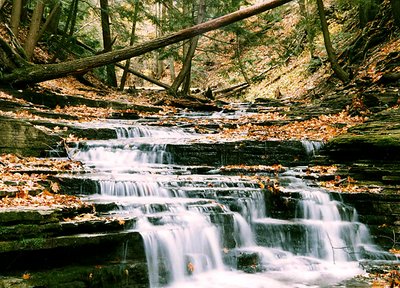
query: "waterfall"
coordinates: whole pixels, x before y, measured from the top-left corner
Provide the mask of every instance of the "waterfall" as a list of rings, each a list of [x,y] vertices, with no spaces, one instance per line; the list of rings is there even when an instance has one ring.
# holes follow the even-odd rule
[[[367,227],[359,222],[356,211],[321,189],[308,185],[294,169],[278,176],[284,184],[281,193],[295,192],[299,195],[294,216],[281,219],[267,217],[265,193],[256,183],[236,176],[191,174],[186,166],[173,168],[181,169],[181,173],[171,173],[173,159],[166,149],[167,144],[186,139],[193,139],[193,135],[178,129],[135,125],[116,128],[118,139],[106,141],[87,141],[75,152],[75,158],[96,169],[98,180],[98,198],[111,199],[121,207],[119,212],[135,219],[132,229],[138,231],[142,236],[146,252],[150,287],[214,287],[218,288],[245,287],[283,287],[328,286],[361,272],[356,261],[366,258],[384,259],[389,256],[371,243]],[[320,148],[317,142],[303,142],[306,153],[313,153]],[[124,247],[125,255],[128,248],[127,242]]]
[[[301,142],[303,146],[305,149],[306,153],[310,155],[315,155],[322,147],[324,142],[318,141],[302,140]]]

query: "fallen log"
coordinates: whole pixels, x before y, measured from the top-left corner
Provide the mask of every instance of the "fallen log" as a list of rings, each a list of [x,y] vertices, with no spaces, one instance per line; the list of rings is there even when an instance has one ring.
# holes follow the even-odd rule
[[[0,84],[15,85],[19,84],[25,85],[63,77],[69,75],[81,74],[95,68],[115,63],[147,53],[155,50],[196,36],[253,16],[282,5],[291,2],[291,0],[271,0],[257,4],[200,24],[184,29],[174,33],[132,46],[97,55],[55,64],[48,64],[25,66],[11,69],[11,71],[0,76]],[[4,58],[0,56],[0,64],[7,64]],[[0,47],[0,55],[4,53],[4,48],[2,44]],[[15,53],[7,55],[10,57],[16,57]]]

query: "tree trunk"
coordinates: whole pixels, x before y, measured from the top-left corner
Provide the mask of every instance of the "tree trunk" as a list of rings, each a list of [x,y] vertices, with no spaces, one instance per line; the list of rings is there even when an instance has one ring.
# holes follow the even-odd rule
[[[24,69],[29,63],[24,59],[26,58],[20,55],[23,53],[21,53],[15,49],[5,41],[1,38],[0,39],[0,76],[3,72],[3,74],[8,73],[12,73],[15,69],[23,67]]]
[[[239,33],[237,31],[236,36],[236,40],[235,55],[238,61],[239,68],[243,77],[244,77],[246,83],[250,85],[251,81],[245,69],[244,64],[242,60],[242,53],[241,49]]]
[[[56,33],[58,30],[60,20],[62,9],[62,5],[61,1],[57,1],[57,2],[52,4],[51,12],[49,16],[48,17],[47,31],[51,33]]]
[[[10,27],[14,35],[18,35],[18,30],[20,22],[22,9],[23,4],[23,0],[13,0],[12,10],[10,22]]]
[[[361,28],[365,27],[368,22],[374,19],[377,15],[379,11],[380,1],[378,0],[364,0],[358,4],[359,20],[359,21]]]
[[[134,43],[136,32],[136,26],[138,13],[139,7],[139,1],[137,0],[135,0],[134,5],[134,11],[132,21],[132,26],[130,40],[130,45],[131,47]],[[128,74],[128,72],[130,64],[130,59],[127,59],[125,65],[123,74],[120,81],[120,85],[119,90],[121,90],[122,91],[124,89]]]
[[[50,13],[42,27],[39,32],[37,40],[38,42],[40,39],[47,30],[51,30],[50,28],[54,29],[55,28],[50,26],[55,24],[57,29],[58,23],[57,21],[57,26],[54,22],[55,18],[59,18],[59,15],[61,11],[61,2],[57,2],[55,6],[52,9]]]
[[[170,76],[171,82],[174,82],[176,77],[175,74],[175,65],[174,67],[175,61],[174,56],[171,55],[169,58],[169,64]]]
[[[34,50],[39,38],[39,34],[40,30],[41,22],[45,5],[45,0],[38,0],[32,15],[29,31],[27,38],[24,45],[24,49],[28,60],[32,58]]]
[[[13,85],[35,83],[58,78],[74,74],[78,74],[86,72],[94,68],[114,63],[144,54],[146,53],[193,37],[228,25],[277,7],[292,1],[290,0],[270,0],[272,1],[263,2],[220,17],[179,31],[150,41],[144,42],[138,45],[117,50],[94,56],[78,59],[57,64],[49,64],[35,65],[31,67],[26,67],[14,69],[12,73],[0,75],[0,83]]]
[[[57,58],[60,58],[62,54],[62,50],[64,47],[68,42],[68,35],[70,38],[73,34],[77,16],[78,8],[78,4],[79,0],[72,0],[70,5],[68,9],[68,14],[67,18],[62,34],[62,38],[57,45],[55,50],[55,54],[52,59],[51,62],[55,62]],[[68,32],[69,29],[69,34]]]
[[[325,47],[327,52],[328,58],[331,64],[333,70],[336,74],[339,79],[343,82],[348,82],[350,78],[347,72],[343,70],[343,68],[339,65],[335,54],[333,48],[330,38],[327,21],[326,20],[325,12],[322,0],[317,0],[318,10],[322,29],[324,40]]]
[[[394,21],[399,28],[400,26],[400,0],[390,0],[393,16],[394,17]]]
[[[315,34],[313,30],[311,21],[310,17],[312,17],[313,16],[309,13],[307,0],[299,0],[300,13],[304,20],[307,37],[308,46],[310,55],[310,59],[314,59],[314,49],[315,51],[314,42],[314,38]]]
[[[5,4],[6,0],[0,0],[0,8],[1,10],[4,4]]]
[[[127,72],[132,74],[149,82],[166,89],[167,90],[169,90],[171,87],[168,85],[159,81],[156,79],[154,79],[143,74],[128,67]],[[122,66],[124,65],[117,63],[114,65],[122,69],[126,69],[126,66]]]
[[[156,3],[156,16],[157,20],[156,29],[156,37],[162,37],[164,33],[163,34],[163,29],[162,24],[165,17],[164,7],[162,3]],[[161,55],[161,51],[156,51],[155,56],[155,78],[159,80],[162,76],[164,71],[164,62],[161,58],[162,54]]]
[[[102,51],[107,52],[112,51],[112,42],[110,25],[109,18],[109,9],[108,0],[100,0],[101,12],[101,20],[103,40],[103,46],[104,50]],[[115,67],[113,63],[111,63],[106,66],[107,76],[106,82],[109,86],[113,87],[117,87],[117,81],[115,71]]]
[[[171,86],[171,90],[170,91],[173,95],[177,95],[177,91],[185,79],[187,80],[183,93],[186,94],[189,92],[191,76],[190,78],[190,72],[192,64],[192,60],[196,50],[198,44],[199,36],[196,36],[191,39],[189,48],[186,54],[184,63],[180,72],[176,78]],[[205,14],[205,0],[199,0],[198,16],[197,21],[197,25],[203,22]]]
[[[175,55],[172,53],[169,57],[168,59],[169,63],[170,81],[172,83],[174,82],[176,77],[175,68]],[[174,9],[175,9],[173,0],[167,0],[169,1],[164,1],[164,5],[166,5],[166,8],[168,13],[168,17],[171,19],[173,18],[172,11]]]

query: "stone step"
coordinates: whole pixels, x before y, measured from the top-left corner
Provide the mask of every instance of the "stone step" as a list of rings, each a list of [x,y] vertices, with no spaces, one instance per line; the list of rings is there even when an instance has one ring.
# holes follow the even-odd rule
[[[112,285],[107,287],[120,287],[115,283],[130,283],[131,287],[148,287],[147,267],[143,241],[141,235],[135,231],[130,232],[98,234],[82,234],[78,235],[44,238],[33,238],[20,240],[0,242],[0,268],[3,276],[8,274],[20,277],[24,272],[27,276],[23,283],[31,286],[14,286],[18,287],[105,287],[96,285]],[[8,283],[6,277],[0,277],[0,283]],[[80,286],[76,283],[83,283],[85,286]]]
[[[87,195],[100,193],[100,189],[101,181],[111,188],[118,185],[133,189],[140,189],[140,187],[152,186],[178,192],[175,194],[179,195],[178,191],[187,192],[193,192],[205,190],[211,191],[216,190],[222,191],[236,190],[251,191],[259,189],[259,184],[251,180],[237,176],[199,175],[160,175],[154,174],[144,175],[114,174],[114,180],[110,180],[108,176],[92,173],[87,173],[82,175],[76,175],[63,174],[52,177],[60,184],[61,192],[68,194],[74,194]]]
[[[308,164],[313,155],[308,154],[306,149],[301,141],[256,141],[246,140],[244,141],[236,141],[221,143],[202,143],[180,144],[167,144],[166,151],[171,154],[175,164],[194,165],[207,165],[211,166],[238,165],[242,164],[249,165],[267,165],[280,164],[286,166],[293,166]]]
[[[267,247],[274,247],[300,255],[306,255],[311,253],[319,255],[323,259],[328,252],[331,252],[326,250],[327,248],[315,243],[317,241],[326,241],[319,239],[324,239],[326,236],[325,231],[321,228],[328,225],[342,229],[345,231],[357,231],[362,223],[356,222],[325,221],[319,220],[284,220],[268,218],[254,220],[253,224],[255,231],[257,244]],[[351,243],[352,239],[347,239],[342,235],[343,239]],[[316,252],[314,251],[315,247],[318,247]],[[346,247],[353,247],[350,244]],[[352,237],[349,233],[347,237]]]
[[[139,138],[141,142],[133,142],[132,139],[111,142],[100,141],[80,142],[78,146],[81,150],[86,151],[95,147],[100,147],[108,149],[118,149],[125,150],[126,154],[130,150],[139,153],[167,153],[176,165],[203,166],[214,166],[218,167],[226,165],[269,165],[280,164],[286,166],[295,166],[308,164],[312,158],[313,154],[306,142],[297,140],[267,140],[263,141],[249,140],[243,140],[231,141],[221,140],[221,142],[207,142],[199,143],[194,140],[189,142],[187,140],[171,143],[169,139],[159,143],[159,147],[153,144],[155,140],[151,138],[152,143],[144,143],[145,139]]]

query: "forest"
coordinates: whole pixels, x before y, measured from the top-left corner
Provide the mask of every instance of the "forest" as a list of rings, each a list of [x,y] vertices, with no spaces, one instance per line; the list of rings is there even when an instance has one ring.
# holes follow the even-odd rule
[[[0,287],[301,287],[400,287],[400,155],[400,0],[235,0],[229,1],[189,0],[0,0]]]

